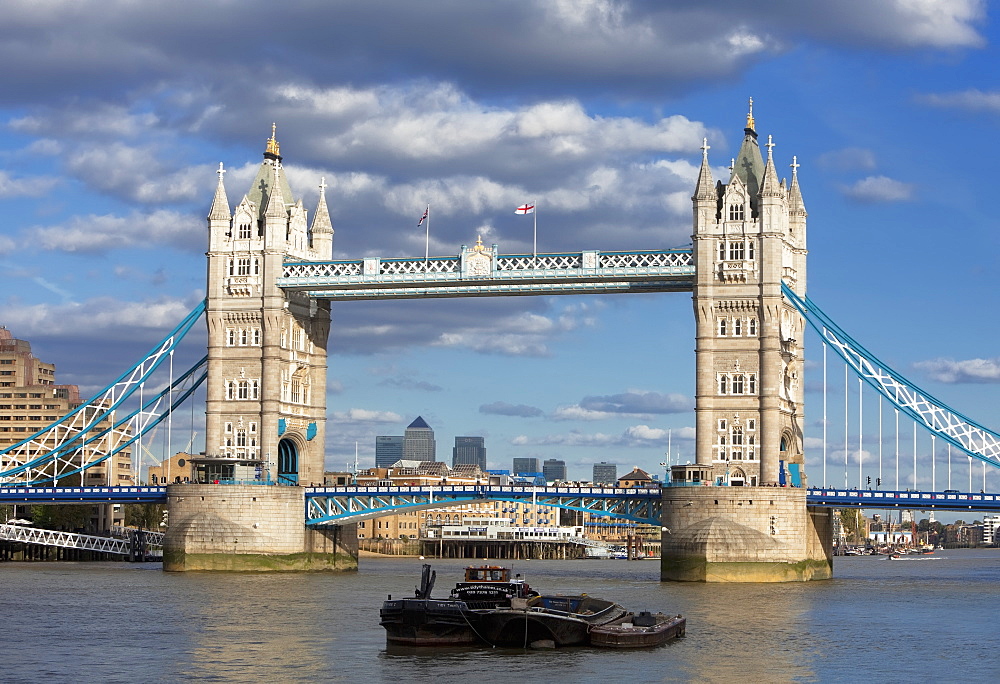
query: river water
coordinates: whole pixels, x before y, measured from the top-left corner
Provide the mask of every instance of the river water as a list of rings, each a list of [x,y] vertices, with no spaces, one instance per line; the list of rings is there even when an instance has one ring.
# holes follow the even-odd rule
[[[618,601],[630,609],[682,613],[687,617],[687,637],[654,649],[620,651],[573,648],[545,651],[481,648],[389,649],[378,621],[378,607],[387,594],[412,595],[423,562],[432,562],[439,576],[434,594],[443,597],[469,561],[423,561],[413,558],[362,558],[359,573],[263,575],[162,573],[158,564],[92,563],[0,563],[0,621],[3,645],[0,676],[2,682],[360,682],[364,684],[418,682],[484,684],[496,682],[847,682],[999,682],[1000,658],[996,628],[1000,603],[1000,550],[947,550],[931,556],[890,562],[877,557],[836,558],[834,580],[801,584],[729,585],[659,583],[657,561],[517,561],[514,567],[535,588],[546,592],[585,593]]]

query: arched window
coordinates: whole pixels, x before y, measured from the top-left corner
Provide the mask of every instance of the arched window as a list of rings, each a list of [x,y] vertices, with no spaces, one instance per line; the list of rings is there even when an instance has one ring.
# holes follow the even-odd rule
[[[754,396],[757,392],[756,387],[756,374],[752,373],[748,375],[748,393]]]
[[[742,374],[734,374],[732,381],[732,394],[737,394],[742,395],[744,392],[744,380],[745,376]]]
[[[734,203],[729,206],[729,220],[744,220],[745,215],[745,211],[743,205]]]
[[[238,231],[238,239],[250,239],[252,235],[251,232],[251,227],[249,223],[240,223]]]
[[[720,261],[724,261],[726,258],[726,246],[725,242],[719,242],[719,248],[718,257]]]
[[[724,374],[719,374],[719,394],[724,395],[728,393],[728,377]]]
[[[757,336],[757,322],[756,318],[750,318],[748,321],[748,334],[751,336]]]
[[[733,322],[733,336],[742,336],[742,319],[736,318]]]
[[[723,337],[727,335],[727,319],[721,317],[718,322],[719,336],[723,336]]]

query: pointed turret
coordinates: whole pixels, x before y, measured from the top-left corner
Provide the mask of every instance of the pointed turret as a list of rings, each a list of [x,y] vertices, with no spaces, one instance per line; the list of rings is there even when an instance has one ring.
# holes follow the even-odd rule
[[[764,170],[761,184],[760,193],[762,197],[781,197],[784,193],[783,185],[779,182],[775,168],[773,158],[773,150],[774,144],[769,134],[767,146],[768,150],[767,155],[767,161]]]
[[[697,182],[695,194],[693,199],[700,200],[710,200],[715,201],[717,198],[717,194],[709,164],[708,157],[708,151],[710,147],[707,143],[707,138],[704,138],[702,148],[703,156]]]
[[[223,220],[228,221],[231,217],[230,209],[223,179],[223,176],[226,171],[223,166],[221,161],[217,172],[219,179],[208,218],[211,221]]]
[[[325,197],[326,179],[321,177],[319,198],[311,228],[312,247],[321,259],[332,258],[332,245],[334,232]]]
[[[794,216],[800,216],[804,218],[807,214],[802,197],[797,175],[797,169],[799,165],[797,162],[797,156],[793,156],[793,161],[791,165],[792,171],[792,176],[790,186],[788,193],[789,213]]]

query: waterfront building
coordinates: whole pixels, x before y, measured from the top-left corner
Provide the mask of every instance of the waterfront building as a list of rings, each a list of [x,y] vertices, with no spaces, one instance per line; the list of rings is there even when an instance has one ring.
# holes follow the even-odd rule
[[[544,461],[542,469],[546,482],[566,481],[568,479],[565,461],[557,459],[548,459]]]
[[[403,456],[404,460],[427,461],[436,461],[436,444],[433,430],[422,417],[418,416],[406,429],[404,433],[403,450]]]
[[[403,453],[404,437],[401,435],[397,436],[376,436],[375,467],[380,468],[389,466],[403,458]]]
[[[358,539],[427,537],[428,533],[444,525],[459,525],[466,516],[482,517],[509,521],[510,525],[525,527],[544,528],[583,524],[578,513],[530,503],[492,501],[488,502],[469,503],[434,509],[393,514],[357,523]],[[359,486],[425,486],[486,484],[501,476],[491,475],[472,463],[451,468],[445,462],[424,462],[401,460],[388,467],[364,470],[357,474],[356,481]],[[440,539],[440,530],[435,536]]]
[[[475,436],[456,436],[453,449],[452,466],[465,465],[477,465],[481,470],[486,471],[486,450],[483,437]]]
[[[56,368],[54,364],[43,362],[32,354],[30,341],[16,339],[6,327],[0,327],[0,450],[5,449],[44,429],[81,405],[80,391],[78,385],[61,385],[56,383]],[[131,458],[131,449],[125,448],[110,458],[89,468],[81,474],[72,476],[74,482],[64,481],[55,484],[82,484],[86,486],[115,486],[136,484]],[[91,522],[92,529],[103,530],[123,522],[120,506],[95,506]],[[107,448],[106,444],[99,443],[84,448],[75,458],[86,460],[98,449]],[[110,420],[104,420],[97,425],[94,434],[110,427]],[[0,467],[5,469],[10,465],[0,458]]]
[[[593,465],[593,471],[592,482],[596,485],[615,485],[617,480],[617,464],[613,463],[601,462]]]
[[[632,488],[637,487],[656,487],[661,485],[649,473],[636,466],[632,471],[618,478],[617,483],[618,487]]]
[[[179,452],[169,459],[165,460],[156,466],[150,466],[147,471],[147,482],[152,485],[161,485],[171,483],[181,483],[194,481],[193,465],[191,459],[196,456],[183,452]]]
[[[988,516],[983,517],[983,543],[986,545],[994,545],[1000,543],[1000,515]]]
[[[513,465],[512,472],[516,475],[531,473],[532,474],[541,472],[541,468],[539,464],[539,459],[535,457],[517,457],[513,459]]]

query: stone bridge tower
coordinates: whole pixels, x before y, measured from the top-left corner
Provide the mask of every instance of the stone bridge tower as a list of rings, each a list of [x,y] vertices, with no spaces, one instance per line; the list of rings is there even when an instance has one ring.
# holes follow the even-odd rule
[[[807,510],[803,461],[803,319],[781,293],[782,281],[804,296],[806,279],[806,215],[793,156],[791,182],[778,179],[769,135],[765,160],[759,146],[751,102],[741,147],[731,166],[727,185],[713,182],[706,141],[694,195],[693,251],[696,267],[693,301],[696,326],[696,464],[673,467],[672,484],[664,492],[661,578],[665,580],[712,581],[792,581],[831,577],[830,512]]]
[[[778,179],[769,135],[766,162],[762,158],[751,108],[738,156],[733,162],[728,184],[713,184],[706,143],[695,194],[693,248],[696,265],[696,280],[693,299],[696,327],[696,462],[714,479],[737,485],[803,485],[803,319],[781,293],[782,280],[804,296],[806,277],[806,215],[793,158],[791,183]]]
[[[332,259],[333,230],[325,198],[325,184],[321,183],[319,201],[310,227],[301,198],[296,201],[282,167],[282,158],[272,128],[258,173],[234,211],[230,211],[220,163],[218,184],[208,219],[209,239],[207,286],[208,360],[205,467],[238,480],[254,479],[258,473],[284,484],[323,484],[326,399],[327,344],[330,321],[329,303],[282,291],[275,284],[285,261],[316,261]]]

